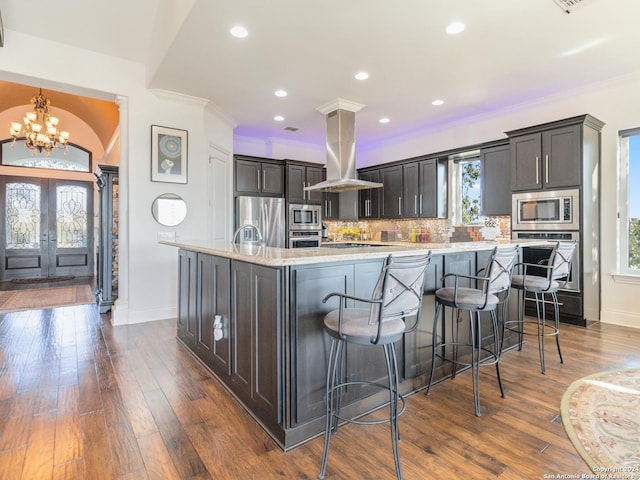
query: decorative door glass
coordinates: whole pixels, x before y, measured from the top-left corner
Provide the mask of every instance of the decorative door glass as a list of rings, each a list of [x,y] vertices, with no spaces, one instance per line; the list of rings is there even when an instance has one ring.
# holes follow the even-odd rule
[[[8,183],[6,186],[6,249],[15,249],[40,248],[40,220],[41,216],[40,205],[41,187],[37,185],[24,183]]]
[[[83,248],[87,247],[87,188],[70,185],[56,186],[56,218],[57,248]]]

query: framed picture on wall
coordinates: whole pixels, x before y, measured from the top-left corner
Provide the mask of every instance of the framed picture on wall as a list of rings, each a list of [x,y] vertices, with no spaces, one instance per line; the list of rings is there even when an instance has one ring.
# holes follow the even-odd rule
[[[188,132],[184,130],[154,125],[151,125],[151,180],[155,182],[182,183],[187,184],[188,142]]]

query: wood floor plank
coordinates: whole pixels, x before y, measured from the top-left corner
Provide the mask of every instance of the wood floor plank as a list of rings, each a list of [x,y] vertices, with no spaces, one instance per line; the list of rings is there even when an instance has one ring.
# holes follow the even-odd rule
[[[105,419],[102,411],[93,411],[93,412],[82,415],[80,420],[83,436],[83,440],[84,478],[89,479],[109,479],[114,477],[113,458],[114,451],[109,441]]]
[[[53,480],[73,480],[84,479],[84,462],[82,458],[77,458],[67,462],[54,466],[53,473]]]
[[[51,412],[34,417],[31,423],[31,427],[28,445],[25,454],[24,466],[20,477],[22,480],[45,479],[52,478],[53,472],[53,465],[56,416],[55,412]]]
[[[138,439],[141,453],[145,463],[147,473],[150,479],[179,480],[182,478],[179,474],[165,445],[161,436],[157,433]]]
[[[21,478],[26,450],[28,446],[24,445],[17,448],[1,451],[0,452],[0,480],[15,480]]]

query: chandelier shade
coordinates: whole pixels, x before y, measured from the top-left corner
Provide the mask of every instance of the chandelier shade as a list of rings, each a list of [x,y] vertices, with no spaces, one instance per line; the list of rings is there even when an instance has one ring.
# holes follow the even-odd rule
[[[59,119],[50,115],[49,111],[50,103],[50,99],[44,96],[41,89],[39,93],[31,98],[31,102],[34,111],[26,113],[22,123],[18,122],[12,122],[10,126],[10,132],[13,139],[12,147],[19,138],[25,137],[25,145],[33,155],[40,153],[47,157],[54,148],[61,148],[66,153],[68,149],[69,132],[58,130]]]

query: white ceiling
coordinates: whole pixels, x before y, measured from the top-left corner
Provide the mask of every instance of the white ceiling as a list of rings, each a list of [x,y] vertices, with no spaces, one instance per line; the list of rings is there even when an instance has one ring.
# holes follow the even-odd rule
[[[236,134],[324,143],[324,119],[316,108],[338,97],[366,105],[357,115],[356,139],[361,145],[440,126],[447,123],[559,93],[570,94],[573,89],[638,71],[640,67],[640,0],[582,0],[567,15],[551,0],[134,0],[110,0],[58,1],[53,6],[49,0],[0,1],[5,28],[151,65],[148,88],[158,88],[210,99],[236,123]],[[453,37],[443,31],[453,19],[466,23],[466,31]],[[250,31],[245,40],[229,36],[230,26],[241,23]],[[162,36],[167,18],[177,21],[184,19],[174,38],[171,30]],[[370,73],[370,78],[362,83],[353,77],[361,69]],[[290,93],[286,98],[277,98],[273,92],[281,87]],[[446,102],[438,108],[430,103],[438,97]],[[277,113],[287,119],[279,124],[272,119]],[[392,121],[384,125],[377,122],[384,115]],[[300,127],[296,133],[283,130],[286,126]]]

